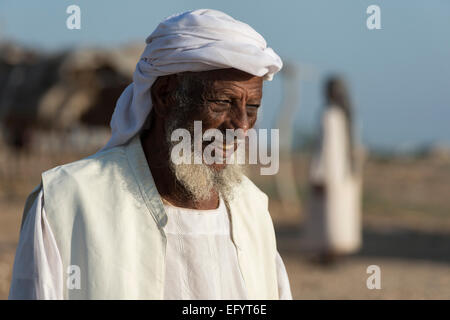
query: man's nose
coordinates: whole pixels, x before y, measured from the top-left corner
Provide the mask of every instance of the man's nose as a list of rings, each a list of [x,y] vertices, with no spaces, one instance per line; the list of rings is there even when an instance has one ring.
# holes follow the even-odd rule
[[[250,126],[249,119],[248,119],[246,107],[246,103],[247,102],[243,101],[241,102],[235,106],[233,114],[231,118],[234,129],[242,129],[246,134]]]

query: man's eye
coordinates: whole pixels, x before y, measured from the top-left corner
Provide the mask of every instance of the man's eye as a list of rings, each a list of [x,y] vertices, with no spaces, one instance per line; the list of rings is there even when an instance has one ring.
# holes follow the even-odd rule
[[[231,104],[232,101],[230,100],[224,100],[219,99],[215,100],[209,100],[207,101],[215,103],[217,104],[226,105]]]
[[[254,108],[258,108],[261,106],[258,104],[247,104],[247,107]]]

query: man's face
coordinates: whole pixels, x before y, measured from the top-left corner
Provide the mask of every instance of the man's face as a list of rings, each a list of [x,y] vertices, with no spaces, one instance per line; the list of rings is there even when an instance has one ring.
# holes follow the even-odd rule
[[[238,146],[236,141],[226,141],[226,130],[231,129],[235,130],[240,129],[245,132],[253,127],[257,119],[258,108],[261,102],[263,79],[234,69],[224,69],[211,71],[181,74],[169,77],[162,81],[163,94],[172,97],[167,100],[158,100],[158,96],[154,94],[155,101],[166,101],[162,109],[168,108],[171,110],[165,118],[165,128],[170,154],[176,143],[171,140],[172,131],[179,128],[187,129],[191,134],[191,147],[194,152],[194,121],[201,121],[202,127],[202,134],[209,129],[216,129],[222,133],[223,142],[214,150],[222,149],[222,156],[227,153],[230,147],[235,150]],[[221,163],[205,164],[176,164],[171,161],[171,168],[177,180],[182,183],[196,200],[208,199],[211,190],[214,189],[226,197],[231,197],[234,186],[241,181],[243,166],[236,164]],[[202,154],[211,141],[205,141],[201,147]]]
[[[258,110],[261,103],[263,79],[235,69],[223,69],[214,71],[200,72],[189,75],[195,84],[188,90],[192,100],[192,105],[188,110],[185,118],[188,125],[193,125],[194,121],[201,121],[203,133],[209,129],[216,129],[222,132],[224,138],[223,145],[223,152],[225,155],[228,146],[226,144],[225,137],[226,129],[241,129],[245,132],[253,127],[257,119]],[[215,164],[209,165],[216,170],[222,170],[227,164]],[[207,145],[211,143],[210,141],[203,141],[203,150]],[[235,142],[232,147],[236,150],[238,144]]]

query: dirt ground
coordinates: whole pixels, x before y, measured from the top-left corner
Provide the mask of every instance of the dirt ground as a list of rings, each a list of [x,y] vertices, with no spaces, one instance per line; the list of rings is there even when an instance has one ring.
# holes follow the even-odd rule
[[[302,210],[293,210],[287,214],[282,210],[272,182],[269,178],[253,179],[268,194],[271,200],[270,209],[277,231],[278,247],[287,269],[290,280],[292,292],[295,299],[450,299],[450,202],[448,193],[450,182],[450,161],[439,159],[417,159],[413,160],[393,159],[389,160],[369,160],[366,165],[364,175],[364,183],[363,246],[360,252],[329,265],[317,264],[301,251],[302,217]],[[19,183],[9,180],[8,186],[0,184],[0,299],[7,299],[15,250],[18,241],[22,210],[26,194],[31,191],[39,176],[34,171]],[[299,196],[304,204],[306,200],[305,181],[306,159],[301,156],[295,162],[296,174],[300,188]],[[369,265],[378,265],[381,271],[381,289],[368,289],[365,282],[369,276],[366,271]],[[45,162],[42,167],[49,166]]]
[[[380,231],[380,229],[364,228],[364,244],[362,250],[357,254],[338,260],[335,264],[327,265],[318,264],[310,258],[302,254],[300,248],[299,230],[278,230],[278,246],[285,263],[290,279],[292,292],[295,299],[450,299],[450,257],[449,250],[450,234],[430,234],[395,228],[388,231]],[[381,289],[368,289],[366,283],[368,277],[367,268],[370,264],[380,266],[381,276]]]

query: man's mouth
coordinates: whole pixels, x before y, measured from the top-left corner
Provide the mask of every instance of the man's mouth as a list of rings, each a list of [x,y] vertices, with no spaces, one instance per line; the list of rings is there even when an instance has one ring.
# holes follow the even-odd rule
[[[236,150],[237,146],[237,143],[225,144],[218,142],[220,143],[214,143],[214,146],[219,149],[223,149],[224,151],[235,150]]]
[[[216,140],[212,142],[208,141],[204,141],[203,144],[203,148],[204,148],[209,145],[211,145],[214,149],[214,155],[215,157],[223,160],[224,161],[232,155],[238,148],[241,142],[241,141],[235,139],[232,143],[227,143],[224,141]],[[219,152],[219,154],[216,153]]]

